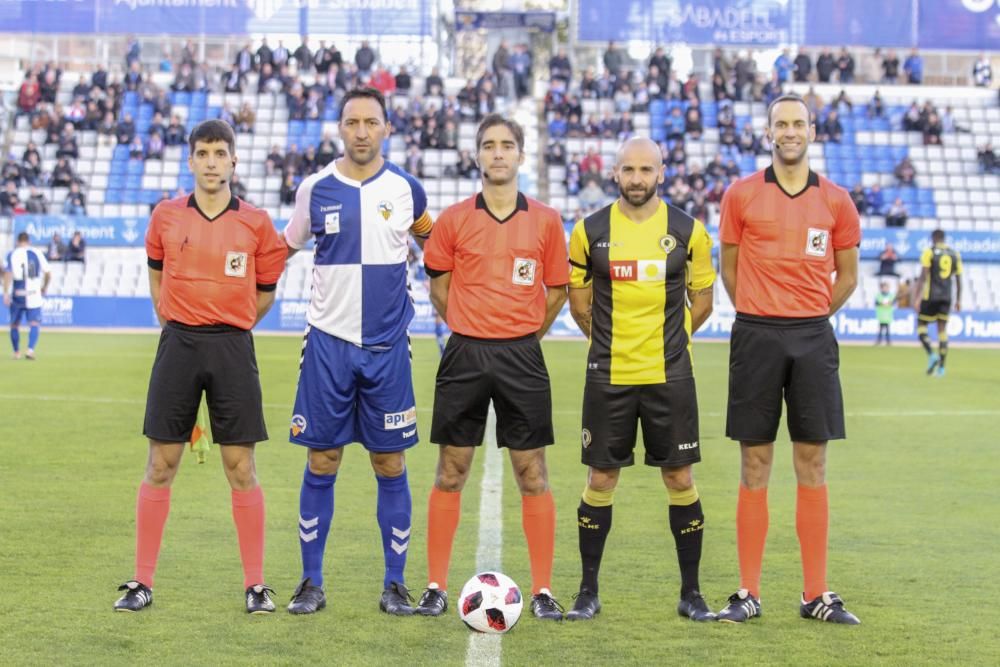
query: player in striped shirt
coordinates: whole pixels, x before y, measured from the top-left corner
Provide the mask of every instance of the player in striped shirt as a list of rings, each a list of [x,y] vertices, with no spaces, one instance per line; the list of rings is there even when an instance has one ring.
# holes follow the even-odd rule
[[[284,233],[291,255],[315,238],[313,282],[289,441],[309,448],[300,497],[299,535],[303,567],[302,579],[287,609],[294,614],[314,613],[326,606],[322,571],[324,550],[334,510],[334,485],[345,445],[359,441],[368,451],[378,484],[377,518],[383,541],[385,569],[380,609],[395,616],[413,614],[403,577],[410,534],[411,500],[405,465],[405,450],[417,443],[416,413],[411,374],[407,328],[414,312],[407,288],[408,237],[412,235],[421,246],[432,228],[424,190],[414,177],[383,159],[380,148],[391,132],[383,96],[375,88],[350,90],[341,101],[340,133],[346,154],[303,181],[297,192],[295,211]]]
[[[3,277],[3,294],[4,304],[10,308],[10,335],[14,359],[21,359],[19,322],[23,319],[27,319],[29,326],[29,338],[25,356],[29,360],[35,360],[35,349],[40,335],[41,309],[46,291],[51,277],[47,260],[41,252],[30,247],[30,238],[27,232],[20,232],[17,238],[17,246],[7,254]]]

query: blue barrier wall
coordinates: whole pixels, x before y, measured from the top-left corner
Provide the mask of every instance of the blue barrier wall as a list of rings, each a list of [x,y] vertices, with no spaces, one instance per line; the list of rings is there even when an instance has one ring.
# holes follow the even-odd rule
[[[145,298],[88,297],[83,296],[63,297],[48,297],[43,309],[43,325],[54,327],[104,327],[145,328],[158,326],[150,300]],[[949,321],[949,339],[954,342],[1000,343],[1000,311],[954,313]],[[845,341],[873,341],[879,329],[873,309],[847,309],[838,313],[831,321],[839,339]],[[304,300],[279,300],[256,329],[267,332],[302,332],[305,328],[308,302]],[[424,298],[417,298],[415,305],[416,314],[409,330],[414,334],[434,334],[434,319],[431,303]],[[728,339],[734,318],[716,313],[695,337],[706,339]],[[891,332],[900,340],[916,338],[916,316],[912,310],[897,310]],[[550,335],[561,338],[579,337],[580,333],[568,310],[564,309],[551,328]],[[9,323],[9,314],[3,309],[0,324]]]

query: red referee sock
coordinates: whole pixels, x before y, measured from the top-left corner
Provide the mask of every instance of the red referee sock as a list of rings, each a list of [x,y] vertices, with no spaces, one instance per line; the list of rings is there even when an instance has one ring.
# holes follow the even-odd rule
[[[545,493],[535,496],[522,496],[522,525],[526,538],[529,555],[532,578],[532,595],[538,594],[542,588],[551,589],[551,583],[554,555],[555,527],[556,515],[552,492],[548,489]]]
[[[165,525],[169,512],[171,491],[170,487],[154,487],[144,482],[139,487],[136,504],[136,538],[135,579],[149,588],[153,588],[153,580]]]
[[[263,577],[265,504],[261,487],[259,485],[248,491],[232,490],[232,512],[237,531],[240,554],[244,572],[244,588],[264,583]]]
[[[799,540],[804,582],[804,596],[806,601],[811,601],[828,590],[826,578],[828,539],[828,486],[812,487],[798,485],[797,492],[796,527]]]
[[[432,486],[428,504],[427,550],[428,582],[436,584],[440,590],[447,590],[447,582],[454,537],[459,523],[461,511],[461,492],[447,492]]]
[[[736,517],[737,540],[741,587],[746,589],[756,598],[760,599],[760,585],[762,562],[769,522],[767,498],[767,488],[752,490],[740,484]]]

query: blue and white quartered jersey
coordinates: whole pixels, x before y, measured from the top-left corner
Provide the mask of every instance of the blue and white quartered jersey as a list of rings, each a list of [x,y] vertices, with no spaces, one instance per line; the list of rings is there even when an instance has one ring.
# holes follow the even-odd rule
[[[290,248],[302,249],[314,235],[316,240],[311,297],[307,318],[309,324],[333,336],[358,345],[381,345],[394,343],[405,333],[414,311],[407,289],[407,263],[408,239],[411,228],[418,234],[428,234],[431,224],[425,192],[417,179],[388,161],[377,174],[364,182],[355,181],[340,173],[332,161],[327,167],[303,180],[297,192],[294,213],[283,233]]]
[[[41,252],[31,247],[17,247],[7,254],[5,265],[5,271],[12,273],[12,291],[13,303],[29,309],[40,308],[43,304],[42,288],[44,276],[50,271],[49,263]]]

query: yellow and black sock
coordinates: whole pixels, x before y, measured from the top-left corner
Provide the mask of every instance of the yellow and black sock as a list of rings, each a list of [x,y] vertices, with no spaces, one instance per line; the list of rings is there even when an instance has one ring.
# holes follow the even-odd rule
[[[918,337],[925,351],[929,355],[933,353],[928,335],[928,325],[924,322],[918,322],[917,329]]]
[[[693,485],[690,489],[679,491],[668,489],[670,506],[669,511],[669,524],[675,540],[678,561],[681,577],[681,596],[691,591],[699,589],[699,571],[704,531],[704,516],[697,489]]]
[[[939,362],[939,367],[944,368],[948,350],[948,336],[946,328],[945,330],[946,323],[940,323],[938,333],[939,345],[938,345],[940,361]]]
[[[579,546],[582,564],[581,588],[587,588],[595,594],[598,594],[598,576],[606,540],[611,528],[612,514],[613,491],[598,491],[586,486],[578,510]]]

